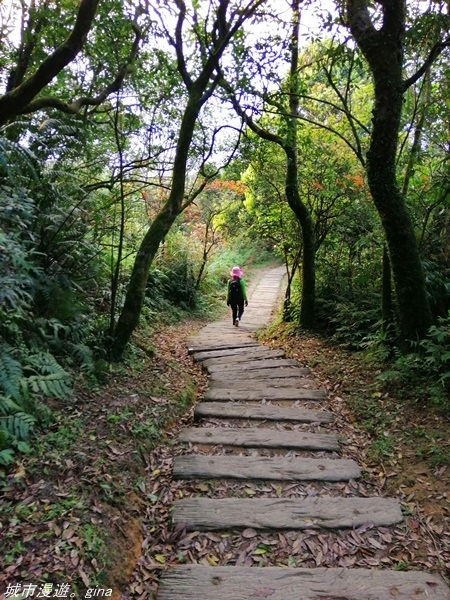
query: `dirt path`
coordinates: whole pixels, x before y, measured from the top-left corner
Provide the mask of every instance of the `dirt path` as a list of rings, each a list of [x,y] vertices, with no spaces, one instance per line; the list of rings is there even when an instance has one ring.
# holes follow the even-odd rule
[[[450,600],[450,591],[443,579],[427,572],[372,568],[367,545],[384,550],[388,556],[398,545],[398,528],[405,520],[398,499],[373,495],[358,483],[362,469],[356,462],[341,457],[341,445],[345,444],[333,430],[333,413],[323,408],[326,396],[308,372],[293,360],[284,358],[283,352],[271,350],[257,344],[252,335],[258,327],[268,322],[279,291],[283,268],[268,270],[253,290],[248,308],[239,327],[233,327],[230,318],[206,326],[190,343],[190,352],[209,372],[209,388],[196,410],[198,426],[182,429],[178,439],[185,444],[185,453],[175,458],[172,475],[186,484],[186,495],[181,491],[173,506],[173,531],[184,532],[179,541],[181,550],[187,537],[200,534],[216,544],[216,552],[205,553],[205,559],[169,568],[161,578],[157,600],[214,600],[227,597],[234,600],[269,598],[273,600],[386,600],[392,598],[403,600]],[[353,568],[355,554],[368,553],[366,568]],[[230,537],[242,550],[237,557],[225,552]],[[304,568],[303,549],[313,558],[316,568]],[[352,540],[351,547],[338,542],[347,536]],[[321,543],[308,542],[309,535],[321,538]],[[269,562],[261,560],[269,554],[279,558]],[[326,561],[327,554],[335,558]]]

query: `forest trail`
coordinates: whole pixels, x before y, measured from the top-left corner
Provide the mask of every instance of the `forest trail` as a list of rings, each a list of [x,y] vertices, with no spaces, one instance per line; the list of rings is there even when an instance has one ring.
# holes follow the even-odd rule
[[[256,329],[269,321],[280,289],[284,268],[269,270],[252,291],[242,322],[237,328],[232,326],[231,318],[207,325],[190,342],[189,351],[209,372],[209,388],[195,410],[197,426],[181,430],[179,440],[186,444],[186,453],[174,459],[173,478],[192,481],[228,480],[243,482],[248,485],[225,497],[215,496],[207,485],[196,497],[181,497],[173,505],[173,528],[202,531],[212,534],[240,531],[243,540],[250,539],[259,531],[276,533],[281,544],[289,532],[351,532],[355,545],[365,537],[378,544],[377,529],[387,546],[392,538],[389,528],[403,521],[402,508],[398,499],[365,494],[355,482],[361,477],[361,467],[353,460],[342,458],[341,447],[346,443],[333,430],[333,413],[322,406],[326,397],[308,370],[278,350],[272,350],[257,343],[252,335]],[[366,568],[352,568],[344,552],[336,567],[258,566],[256,550],[252,556],[246,555],[230,564],[185,564],[170,568],[162,575],[157,600],[257,600],[450,600],[450,590],[441,577],[424,571],[401,571],[371,567],[369,556]],[[321,565],[321,555],[327,548],[327,541],[316,555],[316,564]],[[262,544],[258,547],[261,554],[271,549]],[[313,481],[315,488],[301,487]]]

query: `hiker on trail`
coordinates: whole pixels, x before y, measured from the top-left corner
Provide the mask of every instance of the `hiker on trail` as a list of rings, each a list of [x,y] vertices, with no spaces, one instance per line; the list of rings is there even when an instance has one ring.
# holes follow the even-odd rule
[[[234,326],[238,327],[244,311],[244,305],[248,307],[248,301],[247,299],[245,282],[242,278],[243,272],[239,266],[234,266],[230,272],[231,278],[228,282],[227,301],[227,306],[231,306],[232,314],[232,321]]]

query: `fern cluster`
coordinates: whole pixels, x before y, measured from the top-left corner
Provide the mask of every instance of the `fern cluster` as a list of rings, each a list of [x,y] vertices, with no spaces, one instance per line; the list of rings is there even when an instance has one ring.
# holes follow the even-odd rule
[[[38,147],[31,137],[27,147],[0,137],[0,466],[12,463],[16,452],[30,452],[29,440],[36,427],[48,421],[51,413],[46,404],[48,398],[66,399],[72,394],[72,380],[69,370],[79,369],[89,374],[95,371],[96,365],[93,352],[88,343],[93,331],[93,310],[86,301],[86,291],[95,284],[93,270],[86,267],[95,250],[85,236],[86,226],[83,220],[83,194],[70,176],[71,186],[65,192],[54,183],[54,177],[39,154],[32,150]]]
[[[6,465],[12,462],[14,458],[14,450],[29,452],[30,448],[28,441],[37,423],[47,423],[51,417],[51,413],[42,400],[50,397],[62,399],[67,398],[71,393],[71,375],[61,367],[51,354],[42,352],[35,354],[20,355],[19,351],[5,344],[0,344],[0,465]]]

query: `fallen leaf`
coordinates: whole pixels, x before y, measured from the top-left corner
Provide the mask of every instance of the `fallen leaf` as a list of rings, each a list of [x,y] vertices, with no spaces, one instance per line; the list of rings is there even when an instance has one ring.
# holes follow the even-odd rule
[[[242,531],[242,537],[246,538],[244,539],[249,539],[253,538],[257,535],[257,531],[251,528],[247,528]]]
[[[90,581],[88,577],[84,571],[80,568],[79,567],[78,572],[82,580],[86,587],[90,587]]]
[[[200,483],[196,485],[196,489],[197,489],[203,492],[208,492],[209,490],[209,486],[205,483]]]

